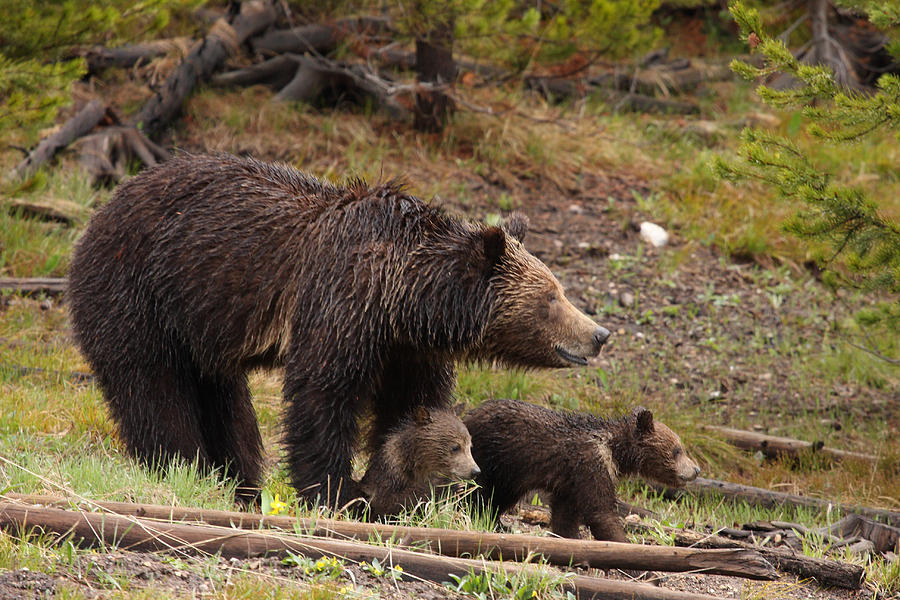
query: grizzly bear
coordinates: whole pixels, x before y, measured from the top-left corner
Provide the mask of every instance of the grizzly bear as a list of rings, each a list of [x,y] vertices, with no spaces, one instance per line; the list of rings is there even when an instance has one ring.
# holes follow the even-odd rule
[[[75,336],[98,381],[122,440],[132,454],[154,465],[179,456],[226,472],[238,480],[242,497],[252,501],[260,481],[261,439],[246,377],[253,368],[284,366],[283,439],[291,482],[303,496],[336,505],[358,496],[358,485],[350,479],[351,458],[357,444],[359,415],[369,406],[375,415],[369,444],[376,449],[386,433],[416,406],[445,407],[450,402],[456,360],[492,361],[527,368],[583,365],[599,352],[609,333],[569,303],[558,280],[521,244],[528,222],[517,214],[498,226],[468,222],[406,193],[398,183],[333,185],[283,165],[226,155],[181,155],[121,183],[108,203],[95,212],[76,247],[70,269],[68,294]]]
[[[429,498],[433,490],[454,480],[473,479],[481,472],[471,453],[471,438],[464,424],[453,411],[446,409],[429,409],[420,406],[387,435],[383,443],[371,458],[368,469],[360,482],[361,491],[368,497],[370,517],[375,519],[397,514],[406,509],[413,509],[418,502]]]
[[[585,523],[596,540],[626,541],[624,529],[616,513],[615,479],[620,475],[637,475],[669,485],[679,486],[696,478],[701,469],[686,453],[678,436],[662,423],[654,420],[651,411],[637,407],[630,415],[614,420],[606,420],[594,415],[557,411],[519,401],[502,399],[487,401],[466,415],[464,422],[472,437],[472,453],[482,472],[477,478],[479,499],[490,514],[500,514],[512,508],[521,497],[533,490],[545,491],[549,497],[552,531],[561,537],[578,538],[580,524]]]

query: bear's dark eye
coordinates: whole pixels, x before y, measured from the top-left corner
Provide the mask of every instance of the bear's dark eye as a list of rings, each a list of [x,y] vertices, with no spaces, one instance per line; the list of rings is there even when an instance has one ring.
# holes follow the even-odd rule
[[[678,458],[681,455],[682,451],[680,448],[675,448],[672,453],[672,457],[674,458]]]
[[[557,301],[557,295],[552,292],[548,294],[547,299],[548,302],[553,303]]]
[[[452,453],[457,453],[461,452],[462,448],[460,444],[456,444],[451,448]]]

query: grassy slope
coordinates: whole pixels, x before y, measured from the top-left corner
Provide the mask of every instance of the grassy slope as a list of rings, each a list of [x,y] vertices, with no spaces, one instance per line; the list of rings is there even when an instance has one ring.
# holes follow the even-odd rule
[[[531,180],[550,181],[564,189],[577,188],[583,171],[640,173],[654,192],[638,198],[638,209],[678,228],[682,236],[772,264],[799,265],[806,259],[806,250],[779,231],[778,224],[791,208],[774,204],[761,187],[735,187],[717,182],[705,167],[712,153],[729,153],[732,144],[726,136],[712,140],[685,134],[685,119],[608,115],[602,107],[587,105],[583,110],[561,111],[512,94],[470,91],[478,102],[511,105],[538,117],[560,117],[563,126],[541,125],[511,113],[498,117],[462,113],[443,138],[427,137],[361,114],[330,113],[270,104],[267,90],[253,89],[236,92],[204,91],[191,100],[175,141],[182,147],[249,152],[260,157],[284,159],[322,176],[338,179],[349,173],[374,179],[405,173],[415,194],[438,195],[465,206],[484,182],[507,184],[509,192],[497,198],[497,210],[521,205]],[[93,498],[157,502],[220,508],[230,506],[230,491],[185,466],[160,475],[147,472],[123,455],[95,386],[77,384],[57,373],[88,370],[67,337],[65,310],[57,304],[5,297],[0,315],[0,460],[0,490],[57,493],[63,490]],[[877,467],[852,463],[830,465],[815,460],[758,462],[699,430],[698,424],[711,418],[704,408],[680,400],[677,386],[658,389],[648,403],[682,435],[712,476],[760,485],[787,481],[793,490],[851,502],[897,508],[900,446],[897,421],[862,422],[847,416],[840,430],[827,432],[830,445],[878,452],[883,459]],[[872,392],[861,397],[884,399],[899,388],[897,371],[842,343],[843,322],[812,331],[836,331],[832,339],[808,339],[810,324],[833,320],[830,296],[799,271],[785,268],[752,270],[771,303],[807,289],[800,297],[809,301],[808,315],[783,323],[781,344],[756,347],[754,338],[730,340],[726,354],[753,348],[750,367],[757,373],[786,368],[797,375],[790,388],[805,401],[829,386],[845,385]],[[680,372],[683,356],[652,357],[639,366],[611,363],[599,370],[523,373],[465,367],[460,374],[459,397],[472,403],[495,395],[607,413],[646,399],[640,382],[649,377],[666,379]],[[5,212],[1,215],[0,274],[6,276],[63,275],[77,230],[34,222]],[[788,509],[769,511],[723,502],[674,505],[646,497],[643,487],[626,483],[623,497],[659,511],[663,521],[729,524],[774,518],[812,525],[824,525],[833,515]],[[88,209],[108,199],[109,191],[91,189],[74,165],[64,163],[12,193],[27,199],[65,198]],[[900,214],[894,170],[897,142],[886,137],[872,142],[867,155],[876,158],[842,173],[877,192],[889,214]],[[51,570],[62,559],[39,540],[20,542],[1,534],[0,566]],[[277,457],[278,376],[258,375],[253,380],[258,412],[271,457]],[[746,88],[723,83],[705,108],[705,117],[717,120],[728,135],[738,130],[727,125],[754,104]],[[822,412],[810,409],[787,418],[785,434],[807,437],[823,432]],[[750,389],[735,395],[734,424],[750,427],[756,420]],[[900,590],[900,573],[876,562],[869,574],[884,589]],[[705,326],[710,332],[729,310],[727,297],[720,305],[710,295]],[[275,468],[268,488],[284,497],[294,498],[282,474]],[[821,146],[816,152],[825,165],[841,165],[848,156]],[[697,319],[690,314],[664,315],[661,307],[650,307],[679,327]],[[778,115],[781,129],[793,131],[807,144],[792,115]],[[40,367],[49,372],[22,376],[5,365]],[[811,553],[823,554],[826,548],[812,543]],[[0,168],[9,169],[12,157],[3,157]],[[669,269],[677,271],[679,258],[674,255]],[[625,314],[622,318],[638,319],[643,313]],[[633,276],[625,265],[619,276]]]

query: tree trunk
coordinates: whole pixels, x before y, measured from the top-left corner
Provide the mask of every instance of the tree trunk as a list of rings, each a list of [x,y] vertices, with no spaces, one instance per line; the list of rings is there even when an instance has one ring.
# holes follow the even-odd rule
[[[452,54],[453,39],[451,22],[435,28],[427,36],[416,39],[416,68],[418,81],[432,84],[452,86],[456,77],[457,69]],[[414,126],[416,130],[430,132],[442,132],[453,106],[451,97],[437,89],[431,91],[420,91],[416,93]]]

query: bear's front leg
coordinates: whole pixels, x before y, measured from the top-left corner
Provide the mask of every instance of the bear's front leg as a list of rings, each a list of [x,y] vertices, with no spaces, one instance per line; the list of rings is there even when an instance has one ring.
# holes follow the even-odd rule
[[[347,383],[354,380],[344,374],[320,373],[313,374],[293,369],[289,363],[285,376],[284,395],[287,405],[283,422],[283,437],[292,484],[300,495],[311,501],[317,501],[333,508],[340,508],[362,495],[357,483],[351,479],[351,462],[358,435],[358,415],[362,391]]]
[[[594,514],[588,518],[587,523],[592,534],[595,540],[602,541],[627,542],[627,540],[622,521],[614,511],[602,511]]]

